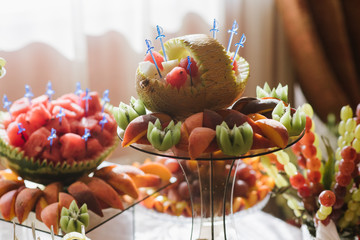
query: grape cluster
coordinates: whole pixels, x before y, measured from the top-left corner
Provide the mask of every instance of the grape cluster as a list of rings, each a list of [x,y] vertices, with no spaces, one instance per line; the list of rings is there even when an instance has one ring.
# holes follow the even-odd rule
[[[329,217],[332,212],[332,208],[336,201],[336,197],[334,193],[332,191],[328,190],[325,190],[320,193],[319,198],[320,207],[316,213],[316,218],[321,221],[325,224],[329,222],[327,221],[330,221],[330,217]]]

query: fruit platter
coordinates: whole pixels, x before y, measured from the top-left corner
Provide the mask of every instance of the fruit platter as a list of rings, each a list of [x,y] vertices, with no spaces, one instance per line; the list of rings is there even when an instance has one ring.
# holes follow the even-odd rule
[[[122,147],[130,147],[157,157],[166,162],[177,160],[180,169],[178,178],[180,182],[154,195],[143,202],[147,208],[171,215],[187,217],[191,219],[193,228],[190,239],[237,239],[237,234],[231,234],[229,230],[234,213],[246,208],[250,209],[263,200],[271,190],[271,181],[262,184],[260,180],[257,186],[245,183],[244,179],[250,180],[257,174],[249,174],[245,177],[236,173],[244,170],[245,160],[285,149],[297,142],[304,133],[306,117],[301,108],[292,108],[288,102],[288,88],[280,84],[274,88],[265,83],[263,87],[257,87],[257,97],[241,97],[249,77],[249,65],[246,60],[238,55],[239,48],[244,46],[246,38],[243,34],[234,53],[226,50],[215,38],[202,34],[193,34],[170,39],[163,44],[161,51],[155,51],[149,40],[145,41],[148,48],[145,58],[137,67],[135,85],[139,99],[132,97],[128,104],[122,102],[111,110],[119,127],[118,132]],[[251,193],[241,193],[247,186]],[[219,222],[223,227],[215,227]],[[262,178],[259,171],[258,178]],[[257,163],[256,170],[260,167]],[[238,195],[244,194],[245,198]]]
[[[25,96],[11,103],[4,95],[3,102],[7,112],[0,112],[0,153],[1,163],[6,169],[0,171],[0,221],[13,221],[17,224],[28,228],[34,222],[36,230],[48,232],[61,236],[71,232],[80,232],[82,226],[86,227],[86,231],[90,232],[135,205],[148,196],[139,194],[140,189],[150,187],[156,191],[165,187],[175,181],[168,170],[164,167],[161,172],[151,164],[144,164],[136,166],[113,164],[105,161],[120,142],[116,132],[117,124],[112,114],[108,98],[109,91],[105,91],[101,100],[98,93],[87,90],[83,92],[78,84],[75,93],[70,93],[63,95],[56,99],[52,99],[53,91],[49,82],[45,94],[34,98],[29,86],[25,87]]]

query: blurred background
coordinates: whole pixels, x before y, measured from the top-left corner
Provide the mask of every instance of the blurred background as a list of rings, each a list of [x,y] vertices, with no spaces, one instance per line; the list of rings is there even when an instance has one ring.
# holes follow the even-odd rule
[[[244,95],[255,96],[256,85],[263,86],[266,81],[273,88],[279,83],[289,85],[289,98],[295,106],[309,101],[321,121],[326,122],[329,113],[339,114],[341,106],[349,104],[354,108],[360,101],[360,29],[356,24],[360,22],[360,0],[322,0],[314,1],[292,0],[184,0],[148,0],[126,1],[107,0],[101,1],[89,0],[85,1],[77,0],[50,1],[42,0],[15,0],[11,1],[1,0],[0,14],[2,18],[0,22],[0,56],[7,60],[5,77],[0,80],[0,96],[7,95],[11,102],[25,94],[24,84],[29,84],[36,96],[45,93],[47,82],[52,81],[55,97],[75,90],[76,82],[80,82],[83,88],[87,87],[100,93],[109,88],[111,104],[118,105],[121,101],[128,103],[131,96],[136,96],[134,76],[138,63],[144,58],[146,51],[145,39],[151,39],[156,49],[160,49],[160,41],[155,41],[157,24],[162,27],[166,36],[165,40],[186,34],[201,33],[212,35],[210,31],[214,18],[218,23],[217,39],[226,46],[230,35],[228,31],[236,19],[239,26],[238,33],[234,38],[233,43],[238,42],[242,33],[246,34],[247,41],[239,53],[249,62],[251,75]],[[129,158],[132,151],[119,148],[112,158]]]

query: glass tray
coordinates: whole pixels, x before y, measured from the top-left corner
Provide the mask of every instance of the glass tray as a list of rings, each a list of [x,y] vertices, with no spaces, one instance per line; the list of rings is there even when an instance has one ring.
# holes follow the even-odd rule
[[[176,182],[176,178],[172,177],[168,183],[163,185],[158,188],[153,188],[150,194],[144,195],[140,198],[135,200],[130,201],[130,198],[124,199],[127,201],[123,201],[124,206],[124,210],[115,209],[111,208],[103,209],[103,217],[98,216],[89,210],[90,220],[89,225],[86,229],[86,235],[92,232],[108,222],[109,222],[120,215],[125,213],[131,210],[134,206],[138,204],[152,195],[163,189]],[[16,224],[17,228],[21,227],[31,229],[33,223],[35,226],[35,230],[42,233],[51,234],[50,229],[43,223],[37,220],[34,212],[32,211],[29,215],[27,219],[20,224],[16,217],[11,222],[4,220],[0,213],[0,221],[5,222],[12,223],[14,222]],[[40,186],[39,184],[35,183],[25,180],[25,185],[28,187],[35,188]],[[99,165],[99,167],[103,167],[108,165],[112,165],[115,163],[104,162]],[[62,237],[61,230],[60,233],[54,236]],[[14,231],[11,227],[8,231]],[[22,238],[18,240],[23,240]]]

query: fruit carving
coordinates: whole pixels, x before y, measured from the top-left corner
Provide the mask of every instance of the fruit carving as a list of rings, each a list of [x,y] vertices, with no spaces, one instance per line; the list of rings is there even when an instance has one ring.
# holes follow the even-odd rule
[[[81,232],[81,228],[82,224],[85,228],[88,226],[89,222],[89,216],[87,206],[88,205],[84,204],[79,208],[76,203],[75,201],[72,201],[68,209],[64,207],[61,210],[60,221],[60,225],[61,229],[64,233],[75,232]]]
[[[209,153],[214,153],[218,156],[224,155],[229,156],[241,156],[253,150],[272,148],[276,147],[281,148],[285,148],[292,140],[300,135],[305,127],[306,117],[301,108],[295,109],[283,100],[287,100],[287,86],[283,87],[281,85],[271,90],[266,83],[263,89],[258,87],[256,92],[264,98],[256,97],[244,97],[237,100],[234,104],[231,109],[226,108],[215,110],[206,109],[200,112],[192,114],[181,121],[176,120],[169,115],[165,113],[142,111],[143,114],[138,116],[127,124],[124,130],[122,146],[126,147],[134,143],[146,145],[152,145],[156,150],[164,151],[171,149],[175,155],[195,159],[208,156]],[[116,111],[123,111],[119,109],[113,108],[114,114],[118,122],[128,122],[127,115],[117,113]],[[131,105],[127,105],[121,103],[124,109],[129,109],[129,112],[133,112]]]
[[[168,61],[165,61],[161,54],[152,50],[156,63],[159,68],[160,74],[157,70],[153,59],[147,56],[139,65],[136,72],[136,89],[139,97],[144,103],[147,109],[154,112],[162,112],[168,114],[178,120],[182,120],[192,114],[208,109],[214,110],[228,107],[240,97],[244,90],[249,74],[249,65],[243,58],[236,56],[237,69],[233,70],[232,60],[221,44],[215,39],[203,34],[194,34],[171,39],[164,43],[164,47]]]
[[[63,181],[70,182],[84,174],[93,171],[114,149],[117,145],[118,141],[116,133],[117,123],[106,106],[104,110],[98,92],[87,92],[78,96],[72,93],[66,94],[56,99],[50,100],[49,96],[43,95],[30,100],[24,97],[14,102],[7,113],[0,112],[0,154],[5,158],[4,165],[12,170],[25,179],[40,183],[49,183],[55,181]],[[88,133],[85,140],[84,133]]]

